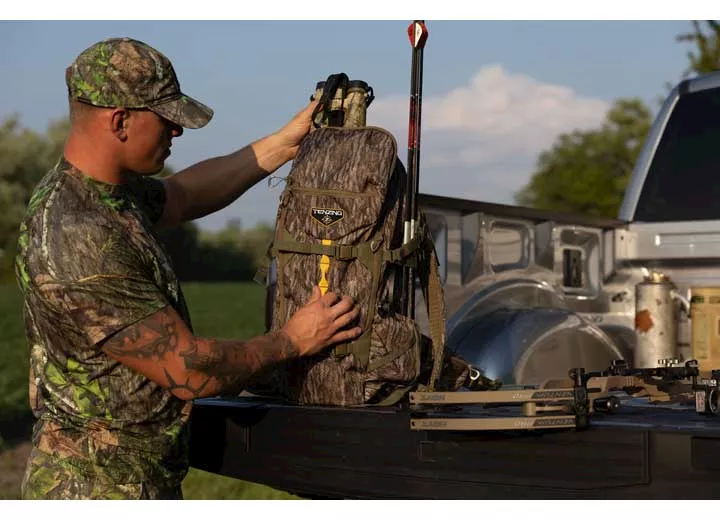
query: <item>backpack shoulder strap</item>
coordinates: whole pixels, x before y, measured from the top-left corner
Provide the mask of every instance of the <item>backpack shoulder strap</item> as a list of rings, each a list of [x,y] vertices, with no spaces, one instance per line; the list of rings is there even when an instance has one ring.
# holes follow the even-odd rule
[[[432,368],[430,378],[425,389],[432,392],[440,378],[445,356],[445,309],[444,294],[439,269],[439,262],[433,240],[424,213],[420,212],[418,235],[423,242],[418,251],[418,273],[428,316],[429,333],[432,344]]]
[[[433,390],[440,377],[444,357],[445,345],[445,307],[441,282],[439,271],[439,264],[434,246],[431,252],[427,289],[427,294],[425,298],[428,311],[429,327],[430,334],[433,346],[433,362],[431,375],[429,383],[429,389]]]

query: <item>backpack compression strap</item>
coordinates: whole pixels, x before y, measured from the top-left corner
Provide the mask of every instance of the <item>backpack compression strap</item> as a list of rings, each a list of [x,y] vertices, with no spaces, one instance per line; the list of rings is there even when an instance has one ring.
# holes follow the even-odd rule
[[[283,253],[291,253],[319,255],[346,261],[358,259],[371,273],[378,273],[384,262],[395,263],[416,266],[416,254],[421,243],[420,236],[410,242],[398,248],[391,250],[380,249],[381,240],[373,240],[357,245],[348,245],[336,244],[330,245],[319,243],[303,243],[292,240],[279,240],[271,247],[271,257]],[[369,364],[372,329],[368,326],[361,336],[352,342],[335,346],[334,353],[339,357],[352,353],[356,356],[359,367],[363,370],[368,370]],[[374,299],[375,291],[371,291],[372,299],[368,302],[369,308],[368,319],[371,324],[377,303]]]
[[[278,240],[271,249],[272,256],[282,253],[293,253],[323,255],[346,261],[357,259],[368,267],[374,257],[380,256],[380,261],[394,263],[404,263],[411,260],[411,256],[415,253],[421,243],[420,238],[416,238],[406,244],[396,249],[390,250],[376,250],[373,246],[373,241],[357,245],[345,245],[339,244],[329,245],[314,243],[303,243],[290,240]]]

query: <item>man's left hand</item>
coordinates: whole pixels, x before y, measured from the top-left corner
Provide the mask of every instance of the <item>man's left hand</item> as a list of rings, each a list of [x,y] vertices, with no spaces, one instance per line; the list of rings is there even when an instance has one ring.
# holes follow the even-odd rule
[[[317,105],[319,101],[312,101],[302,110],[295,115],[291,121],[290,121],[275,134],[281,139],[282,143],[289,151],[291,158],[295,157],[301,141],[310,131],[312,126],[312,115],[313,111]]]

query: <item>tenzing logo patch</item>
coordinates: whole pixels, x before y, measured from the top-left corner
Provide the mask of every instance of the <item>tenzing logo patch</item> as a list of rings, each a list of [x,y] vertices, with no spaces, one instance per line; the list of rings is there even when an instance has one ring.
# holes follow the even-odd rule
[[[341,220],[344,216],[344,211],[340,209],[316,208],[312,208],[311,213],[312,217],[320,223],[326,226],[329,226]]]

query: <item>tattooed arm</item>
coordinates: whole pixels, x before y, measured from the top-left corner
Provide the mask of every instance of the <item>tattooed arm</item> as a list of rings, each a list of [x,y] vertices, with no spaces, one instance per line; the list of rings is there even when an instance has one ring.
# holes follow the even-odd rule
[[[105,353],[168,389],[178,398],[187,400],[227,393],[239,393],[255,373],[272,364],[296,357],[313,354],[334,343],[351,340],[360,334],[360,328],[345,329],[356,318],[359,311],[347,297],[339,300],[332,292],[321,297],[319,289],[315,286],[311,301],[297,312],[282,330],[247,340],[224,340],[194,337],[177,313],[170,307],[164,308],[145,319],[115,334],[101,345]]]

